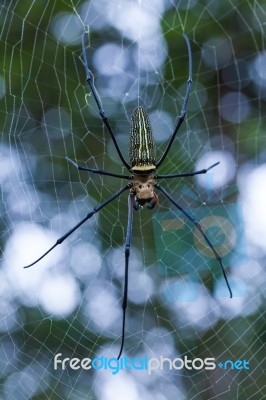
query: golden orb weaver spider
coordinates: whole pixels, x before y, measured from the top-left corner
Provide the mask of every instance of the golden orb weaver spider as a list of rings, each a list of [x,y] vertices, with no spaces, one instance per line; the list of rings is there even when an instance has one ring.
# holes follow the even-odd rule
[[[83,170],[102,175],[129,180],[130,182],[119,190],[106,200],[94,208],[77,224],[65,234],[57,240],[55,244],[39,258],[32,263],[23,268],[28,268],[37,263],[96,213],[120,196],[124,192],[129,190],[128,203],[128,219],[124,253],[125,257],[125,269],[123,303],[122,304],[123,313],[121,343],[119,354],[117,358],[119,359],[123,351],[125,335],[125,325],[128,296],[128,273],[131,239],[133,216],[133,209],[138,210],[145,205],[152,210],[158,201],[158,197],[154,189],[159,190],[163,195],[193,223],[209,246],[220,265],[224,278],[230,294],[230,298],[232,298],[232,292],[226,276],[221,257],[215,249],[203,230],[199,222],[179,205],[164,188],[157,183],[156,179],[164,179],[193,176],[200,174],[204,174],[219,164],[219,161],[205,169],[196,172],[180,173],[176,173],[168,175],[154,175],[154,173],[164,161],[170,149],[178,131],[185,118],[192,80],[192,54],[189,40],[187,36],[183,35],[187,46],[189,65],[189,69],[186,92],[179,118],[168,143],[160,159],[156,163],[156,156],[155,145],[151,126],[148,115],[142,107],[137,107],[132,115],[129,152],[130,158],[130,163],[127,162],[123,156],[116,140],[114,133],[102,107],[102,103],[94,85],[94,79],[88,65],[85,40],[86,32],[83,33],[82,40],[82,50],[83,60],[86,72],[86,79],[95,100],[100,115],[109,133],[120,158],[123,164],[132,175],[121,175],[106,171],[81,166],[66,156],[67,161],[74,165],[79,170]]]

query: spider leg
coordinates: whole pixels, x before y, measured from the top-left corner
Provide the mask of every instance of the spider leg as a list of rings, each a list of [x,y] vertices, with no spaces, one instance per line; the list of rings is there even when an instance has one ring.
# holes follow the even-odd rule
[[[178,204],[167,192],[165,189],[156,184],[156,188],[162,192],[168,200],[178,208],[195,226],[200,232],[212,251],[217,261],[219,262],[224,278],[230,294],[230,298],[232,298],[232,291],[226,276],[221,257],[220,256],[204,232],[200,224],[196,219],[196,218],[192,216],[188,213],[180,206]]]
[[[132,184],[130,183],[125,186],[112,195],[112,196],[100,204],[95,207],[78,223],[65,234],[57,240],[55,244],[47,251],[40,257],[32,263],[26,266],[24,266],[24,268],[28,268],[32,266],[38,262],[42,259],[49,253],[58,245],[62,243],[65,239],[75,231],[85,222],[92,217],[92,216],[103,208],[119,196],[126,190],[131,188]]]
[[[65,157],[67,161],[75,166],[78,170],[82,170],[92,172],[97,174],[111,176],[111,177],[115,177],[119,178],[126,179],[130,180],[131,178],[130,176],[117,174],[109,172],[102,170],[100,170],[92,168],[84,167],[79,165],[74,161],[68,157]]]
[[[177,133],[185,118],[187,107],[187,105],[190,93],[190,89],[192,84],[192,56],[190,44],[188,37],[185,35],[183,35],[184,39],[185,39],[188,51],[189,63],[189,74],[187,82],[186,94],[184,100],[180,115],[176,126],[172,135],[164,152],[162,156],[156,165],[156,169],[157,168],[161,165],[168,153],[175,138]]]
[[[154,179],[166,178],[181,177],[185,177],[197,175],[201,174],[205,174],[206,173],[211,169],[218,165],[221,162],[216,162],[216,163],[212,165],[206,169],[203,169],[198,171],[186,173],[176,174],[164,175],[160,175],[154,176]]]
[[[124,344],[125,332],[125,325],[126,313],[128,297],[128,269],[129,263],[130,249],[132,232],[133,212],[133,206],[134,194],[130,193],[128,197],[128,217],[127,230],[125,244],[125,270],[124,291],[122,309],[123,309],[122,332],[121,345],[119,353],[117,359],[119,359],[122,353]]]
[[[110,134],[116,149],[121,160],[127,169],[130,170],[130,166],[125,159],[122,154],[117,142],[113,131],[111,127],[108,119],[103,109],[101,100],[97,91],[94,84],[94,78],[90,70],[88,65],[88,61],[86,53],[86,32],[84,32],[82,38],[82,48],[83,60],[86,72],[86,78],[87,82],[89,85],[96,103],[102,120]]]

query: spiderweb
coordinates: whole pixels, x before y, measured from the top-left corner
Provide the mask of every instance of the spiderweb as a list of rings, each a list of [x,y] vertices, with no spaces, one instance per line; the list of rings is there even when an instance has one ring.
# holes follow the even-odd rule
[[[265,241],[266,167],[264,106],[266,97],[265,1],[132,1],[39,1],[1,1],[1,72],[0,76],[1,120],[1,244],[0,395],[1,399],[166,399],[265,399]],[[160,182],[185,210],[196,216],[223,259],[234,297],[230,299],[218,264],[193,226],[160,194],[159,206],[152,211],[145,209],[134,213],[129,281],[129,297],[124,354],[130,357],[215,358],[217,366],[214,370],[165,368],[149,374],[145,371],[123,370],[114,375],[110,370],[54,369],[55,354],[71,358],[117,357],[121,338],[124,261],[123,249],[127,220],[127,196],[123,195],[98,213],[38,264],[26,270],[21,268],[37,258],[91,209],[124,185],[125,181],[97,176],[76,169],[65,160],[66,155],[83,165],[125,174],[110,138],[101,121],[94,100],[86,83],[81,56],[81,34],[87,30],[88,59],[95,78],[95,83],[123,154],[127,158],[131,112],[140,104],[148,111],[153,128],[159,157],[173,130],[182,106],[188,75],[188,57],[183,32],[190,38],[193,57],[193,83],[186,119],[160,171],[164,174],[200,170],[220,160],[220,166],[196,178],[164,180]],[[241,361],[232,368],[217,365],[227,360]],[[242,367],[245,359],[250,369]]]

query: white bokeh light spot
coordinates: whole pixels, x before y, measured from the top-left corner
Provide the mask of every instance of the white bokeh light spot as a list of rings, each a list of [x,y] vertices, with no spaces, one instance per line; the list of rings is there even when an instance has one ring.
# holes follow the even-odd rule
[[[197,162],[195,166],[195,171],[201,170],[209,167],[213,164],[219,161],[220,163],[212,169],[205,174],[203,174],[196,176],[197,182],[203,187],[207,189],[218,189],[227,184],[234,178],[236,172],[236,168],[235,161],[231,153],[226,151],[219,151],[217,150],[204,153]]]
[[[204,61],[206,65],[210,66],[212,68],[218,68],[224,66],[228,64],[232,56],[232,50],[228,41],[222,36],[217,37],[213,37],[204,43],[202,51],[202,56]]]
[[[238,92],[231,92],[226,94],[221,98],[220,107],[220,114],[224,120],[234,123],[240,123],[244,121],[248,117],[250,113],[250,106],[248,97],[242,93]]]
[[[266,180],[266,163],[249,171],[244,167],[240,172],[239,177],[239,181],[243,211],[243,215],[246,227],[246,236],[254,243],[262,247],[265,254],[266,252],[266,215],[265,211],[266,199],[266,187],[264,183]]]
[[[32,306],[36,304],[36,296],[38,295],[39,289],[46,276],[50,273],[52,267],[54,267],[63,256],[64,245],[46,256],[38,264],[26,269],[22,268],[38,258],[56,241],[57,236],[53,233],[36,225],[28,223],[22,223],[15,226],[14,232],[7,243],[5,253],[5,259],[3,265],[5,272],[5,277],[9,283],[10,288],[20,297],[22,303]]]
[[[88,302],[85,308],[86,315],[88,313],[90,318],[92,318],[96,326],[105,329],[113,327],[121,317],[121,313],[120,308],[118,310],[118,305],[116,297],[115,297],[113,288],[109,286],[105,285],[104,287],[99,286],[95,286],[89,289],[87,296]]]
[[[10,262],[15,265],[19,265],[22,267],[29,264],[38,258],[56,242],[58,236],[53,232],[49,231],[48,229],[42,228],[37,225],[29,223],[22,223],[17,225],[15,230],[8,243],[7,248],[7,254],[10,258]],[[52,264],[56,264],[61,257],[63,249],[59,247],[51,254],[49,254],[40,261],[40,267],[47,267]]]
[[[52,20],[50,26],[51,31],[54,36],[59,40],[66,44],[75,42],[79,40],[80,36],[84,29],[78,17],[74,13],[64,12],[59,12]]]
[[[126,51],[116,44],[112,43],[107,43],[98,48],[94,53],[93,58],[93,63],[97,70],[102,74],[108,76],[112,76],[116,74],[120,74],[126,67],[128,61],[128,55]]]
[[[262,86],[266,86],[266,51],[264,51],[257,55],[256,59],[255,59],[253,67],[254,69],[254,80]]]
[[[80,293],[79,286],[74,278],[70,275],[53,275],[46,278],[39,290],[39,295],[38,299],[40,304],[47,313],[47,314],[51,314],[56,317],[66,317],[73,312],[80,302]]]
[[[130,280],[135,283],[134,284],[129,290],[128,296],[129,300],[135,303],[136,304],[140,304],[144,302],[148,296],[150,297],[153,293],[154,287],[153,282],[150,276],[149,276],[144,272],[137,272],[135,273],[131,273],[130,276]]]
[[[89,243],[83,242],[85,243],[79,243],[75,245],[72,249],[70,262],[75,276],[77,276],[81,279],[88,278],[92,279],[99,273],[102,262],[102,257],[97,247]]]
[[[116,375],[113,375],[107,379],[106,379],[98,390],[102,400],[114,400],[112,399],[121,400],[125,400],[123,399],[132,400],[138,400],[141,398],[136,381],[129,374],[125,374],[123,371]]]
[[[160,32],[160,20],[159,15],[149,13],[149,12],[136,3],[130,2],[124,2],[123,7],[119,8],[112,8],[108,16],[111,24],[121,31],[121,34],[131,40],[142,40],[148,37],[154,37],[159,30]]]

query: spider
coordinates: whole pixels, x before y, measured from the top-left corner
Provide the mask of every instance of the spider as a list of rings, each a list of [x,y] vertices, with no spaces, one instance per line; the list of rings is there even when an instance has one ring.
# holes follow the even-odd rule
[[[140,210],[144,205],[153,210],[158,201],[158,198],[155,189],[161,192],[188,220],[192,222],[199,231],[213,253],[220,267],[230,294],[230,298],[232,298],[232,291],[226,276],[222,260],[220,256],[204,232],[199,222],[178,204],[166,190],[160,186],[157,180],[181,177],[188,177],[206,173],[219,164],[219,161],[205,169],[193,172],[177,173],[166,175],[158,175],[154,173],[162,164],[167,156],[177,134],[185,118],[192,80],[192,54],[189,40],[187,36],[183,35],[187,47],[188,55],[188,77],[185,96],[183,102],[181,112],[176,125],[168,143],[159,161],[156,161],[156,150],[151,126],[147,112],[142,107],[138,106],[132,114],[129,150],[130,162],[128,163],[122,154],[108,119],[103,109],[101,100],[94,85],[94,78],[89,68],[86,52],[86,31],[82,36],[82,56],[86,74],[86,79],[98,108],[99,114],[110,135],[122,163],[131,175],[123,175],[78,165],[76,162],[67,157],[65,159],[79,170],[88,171],[97,174],[128,180],[130,181],[106,200],[90,210],[86,216],[71,229],[56,241],[54,245],[35,261],[23,268],[28,268],[36,264],[95,214],[121,195],[124,191],[129,191],[128,200],[128,218],[124,252],[125,262],[125,266],[124,287],[122,309],[123,314],[122,321],[122,329],[120,350],[117,358],[119,359],[123,350],[125,338],[125,330],[126,314],[128,299],[128,273],[132,230],[133,214],[133,210]]]

